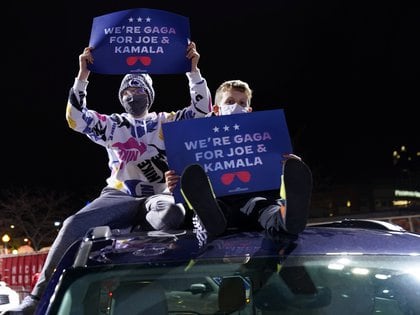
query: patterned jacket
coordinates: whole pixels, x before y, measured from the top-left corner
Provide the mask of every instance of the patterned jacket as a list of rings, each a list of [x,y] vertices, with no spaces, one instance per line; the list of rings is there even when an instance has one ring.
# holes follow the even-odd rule
[[[151,112],[142,118],[135,118],[127,113],[106,115],[87,108],[86,99],[88,82],[76,79],[70,92],[66,110],[66,118],[69,126],[74,130],[85,134],[94,142],[106,148],[109,160],[110,175],[107,179],[107,185],[136,197],[142,197],[164,192],[166,188],[164,173],[168,170],[167,160],[162,129],[162,124],[178,120],[203,117],[211,111],[211,95],[206,82],[199,72],[186,72],[188,78],[191,98],[191,102],[189,106],[173,112]]]

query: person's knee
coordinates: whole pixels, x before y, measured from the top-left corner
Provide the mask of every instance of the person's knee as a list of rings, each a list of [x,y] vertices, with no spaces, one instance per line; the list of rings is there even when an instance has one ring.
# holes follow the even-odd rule
[[[146,215],[146,219],[151,226],[156,230],[167,230],[176,229],[180,227],[184,220],[186,212],[184,207],[176,204],[172,204],[164,208],[155,209],[151,209]]]

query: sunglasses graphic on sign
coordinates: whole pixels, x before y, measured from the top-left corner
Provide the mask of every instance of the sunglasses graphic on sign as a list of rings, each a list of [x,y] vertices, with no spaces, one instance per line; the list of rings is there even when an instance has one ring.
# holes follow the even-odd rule
[[[221,177],[221,182],[225,185],[230,185],[234,180],[236,176],[241,182],[246,183],[250,181],[251,177],[251,175],[249,171],[237,171],[239,172],[227,173],[223,174]]]
[[[130,56],[126,58],[126,64],[130,66],[136,65],[135,64],[139,61],[142,65],[146,66],[148,66],[150,65],[152,61],[151,57],[147,56]]]

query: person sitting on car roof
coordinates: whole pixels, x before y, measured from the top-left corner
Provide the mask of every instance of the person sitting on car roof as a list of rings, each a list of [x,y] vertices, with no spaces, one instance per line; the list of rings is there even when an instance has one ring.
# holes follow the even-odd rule
[[[170,170],[165,174],[169,189],[173,191],[180,179],[181,192],[189,208],[195,211],[193,222],[195,229],[204,231],[211,235],[217,235],[221,234],[230,227],[246,230],[264,229],[272,234],[281,231],[295,236],[305,228],[308,216],[312,187],[312,175],[308,166],[303,162],[301,158],[293,154],[285,154],[281,189],[223,196],[216,199],[209,179],[201,165],[193,164],[186,167],[181,176]],[[246,82],[239,80],[231,80],[221,84],[215,94],[215,104],[212,112],[206,116],[214,116],[247,113],[252,111],[251,103],[252,91]]]
[[[185,210],[182,204],[176,204],[174,198],[167,189],[164,174],[168,167],[164,143],[162,136],[162,124],[172,121],[202,117],[211,111],[211,96],[206,81],[201,75],[198,66],[199,55],[194,42],[188,44],[186,56],[191,62],[191,71],[186,73],[189,82],[191,102],[189,106],[173,112],[149,112],[155,97],[152,79],[147,73],[131,73],[124,76],[119,87],[118,98],[125,112],[108,115],[102,114],[87,108],[86,98],[89,73],[88,64],[93,63],[92,48],[87,46],[79,57],[79,71],[69,95],[66,112],[67,121],[70,128],[87,136],[94,142],[106,148],[109,160],[110,174],[100,195],[76,213],[65,220],[49,252],[40,275],[31,293],[22,302],[18,308],[8,311],[8,315],[15,314],[32,315],[56,267],[64,253],[74,242],[83,237],[90,228],[97,226],[108,226],[112,229],[121,229],[128,228],[140,221],[141,228],[145,230],[167,230],[174,229],[184,222]],[[83,182],[83,176],[91,176],[91,174],[80,174]]]

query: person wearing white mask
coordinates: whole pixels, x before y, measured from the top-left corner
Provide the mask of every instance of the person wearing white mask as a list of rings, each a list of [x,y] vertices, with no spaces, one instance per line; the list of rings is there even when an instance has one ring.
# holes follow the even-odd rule
[[[213,111],[206,116],[214,116],[235,114],[252,112],[252,107],[250,106],[252,95],[252,91],[247,83],[243,81],[239,80],[231,80],[223,82],[216,91],[215,96],[215,103],[213,106]]]
[[[210,180],[201,165],[193,164],[186,167],[180,177],[172,169],[165,173],[166,181],[171,192],[180,181],[182,194],[188,207],[194,211],[193,218],[193,226],[196,233],[200,234],[199,238],[202,242],[209,236],[216,236],[224,233],[226,229],[253,230],[264,229],[271,237],[283,233],[295,236],[304,230],[308,218],[312,187],[312,175],[308,166],[303,162],[301,158],[293,154],[284,154],[282,184],[280,189],[215,197]],[[212,112],[205,116],[216,116],[247,113],[252,112],[251,101],[253,91],[246,82],[239,80],[230,80],[222,83],[215,92],[215,101]]]

